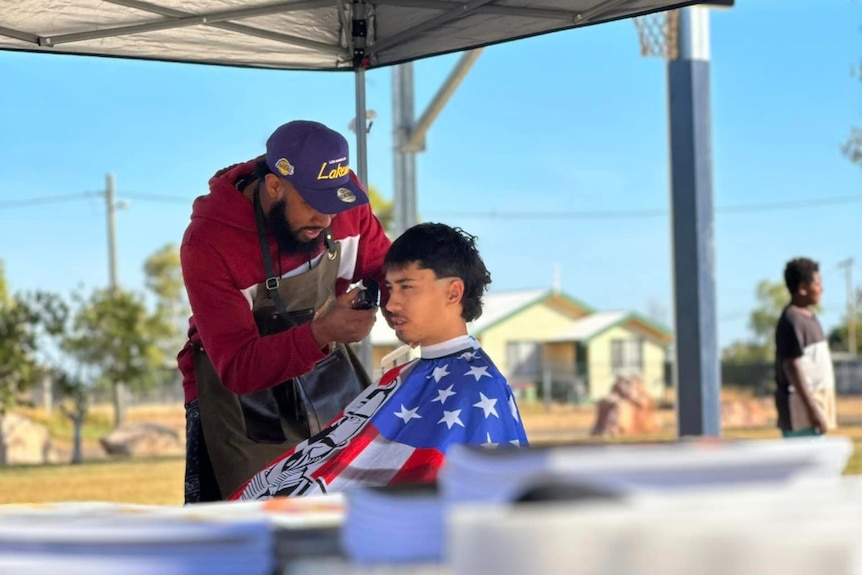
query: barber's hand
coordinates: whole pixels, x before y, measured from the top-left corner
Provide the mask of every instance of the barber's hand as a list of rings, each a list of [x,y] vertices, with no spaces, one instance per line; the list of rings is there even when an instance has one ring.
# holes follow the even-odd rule
[[[311,330],[318,344],[322,348],[333,342],[338,343],[352,343],[360,341],[369,334],[376,320],[377,307],[367,310],[356,310],[352,308],[353,302],[359,290],[354,289],[340,296],[334,300],[333,304],[311,323]]]

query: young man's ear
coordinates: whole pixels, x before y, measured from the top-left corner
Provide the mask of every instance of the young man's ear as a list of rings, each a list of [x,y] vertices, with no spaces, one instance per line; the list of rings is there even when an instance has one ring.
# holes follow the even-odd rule
[[[277,202],[283,199],[283,190],[278,177],[274,174],[270,173],[265,176],[265,183],[264,188],[267,195],[272,202]]]
[[[447,293],[447,301],[451,304],[460,304],[463,298],[465,287],[462,279],[454,279],[449,285]]]

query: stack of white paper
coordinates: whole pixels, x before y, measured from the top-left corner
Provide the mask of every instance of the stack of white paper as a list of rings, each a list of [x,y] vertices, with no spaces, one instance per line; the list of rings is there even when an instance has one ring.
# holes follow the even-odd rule
[[[339,532],[344,516],[344,498],[340,494],[296,499],[277,498],[265,501],[208,503],[189,506],[152,506],[94,502],[69,502],[32,505],[0,505],[0,573],[52,573],[60,567],[61,573],[176,573],[180,574],[263,573],[281,572],[288,562],[297,557],[333,556],[341,553]]]
[[[206,521],[148,513],[132,506],[126,507],[71,505],[66,508],[59,506],[6,509],[0,517],[0,573],[36,575],[41,574],[88,575],[169,573],[183,575],[212,575],[237,573],[269,575],[274,567],[271,529],[265,519],[233,521]],[[93,514],[85,512],[89,506]]]
[[[823,437],[810,439],[749,441],[727,441],[705,440],[643,445],[565,446],[536,449],[491,450],[469,446],[452,446],[439,479],[444,497],[451,502],[503,502],[516,500],[535,483],[554,481],[591,485],[622,493],[700,488],[711,486],[728,486],[761,482],[781,483],[840,475],[853,451],[852,441],[845,437]]]
[[[404,485],[389,487],[357,487],[347,493],[347,512],[342,530],[342,542],[345,552],[350,559],[358,563],[432,562],[441,560],[443,544],[443,507],[436,487],[432,485]]]
[[[326,557],[341,554],[340,529],[345,513],[345,499],[341,493],[300,498],[288,498],[280,497],[262,501],[205,503],[179,508],[161,508],[161,512],[186,517],[198,517],[210,520],[225,520],[229,521],[253,519],[262,519],[268,522],[274,535],[274,555],[279,569],[297,557]]]
[[[451,513],[449,529],[449,558],[453,573],[492,572],[496,575],[569,574],[576,565],[578,575],[644,574],[681,575],[804,575],[823,572],[832,575],[861,575],[862,566],[862,478],[832,478],[780,485],[742,486],[632,495],[622,504],[599,503],[573,506],[564,503],[508,506],[494,505],[460,505]]]

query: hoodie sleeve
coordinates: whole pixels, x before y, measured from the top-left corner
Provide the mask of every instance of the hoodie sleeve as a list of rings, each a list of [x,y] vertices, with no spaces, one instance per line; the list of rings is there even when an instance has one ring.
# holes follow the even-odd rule
[[[326,354],[318,346],[311,332],[310,323],[272,335],[260,336],[248,301],[235,286],[228,267],[220,255],[208,247],[184,243],[181,249],[181,262],[184,279],[195,324],[205,350],[225,387],[238,395],[263,390],[310,371]]]

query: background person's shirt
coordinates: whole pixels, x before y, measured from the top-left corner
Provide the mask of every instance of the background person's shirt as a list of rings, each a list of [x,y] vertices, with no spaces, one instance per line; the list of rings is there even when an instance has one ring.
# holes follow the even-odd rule
[[[836,427],[835,404],[835,382],[833,366],[828,344],[816,315],[809,313],[789,304],[783,311],[776,326],[775,337],[775,366],[777,387],[776,392],[776,407],[778,414],[778,427],[785,431],[795,431],[810,428],[813,424],[802,401],[790,383],[783,365],[785,360],[800,358],[804,383],[811,392],[816,403],[825,417],[830,429]]]

